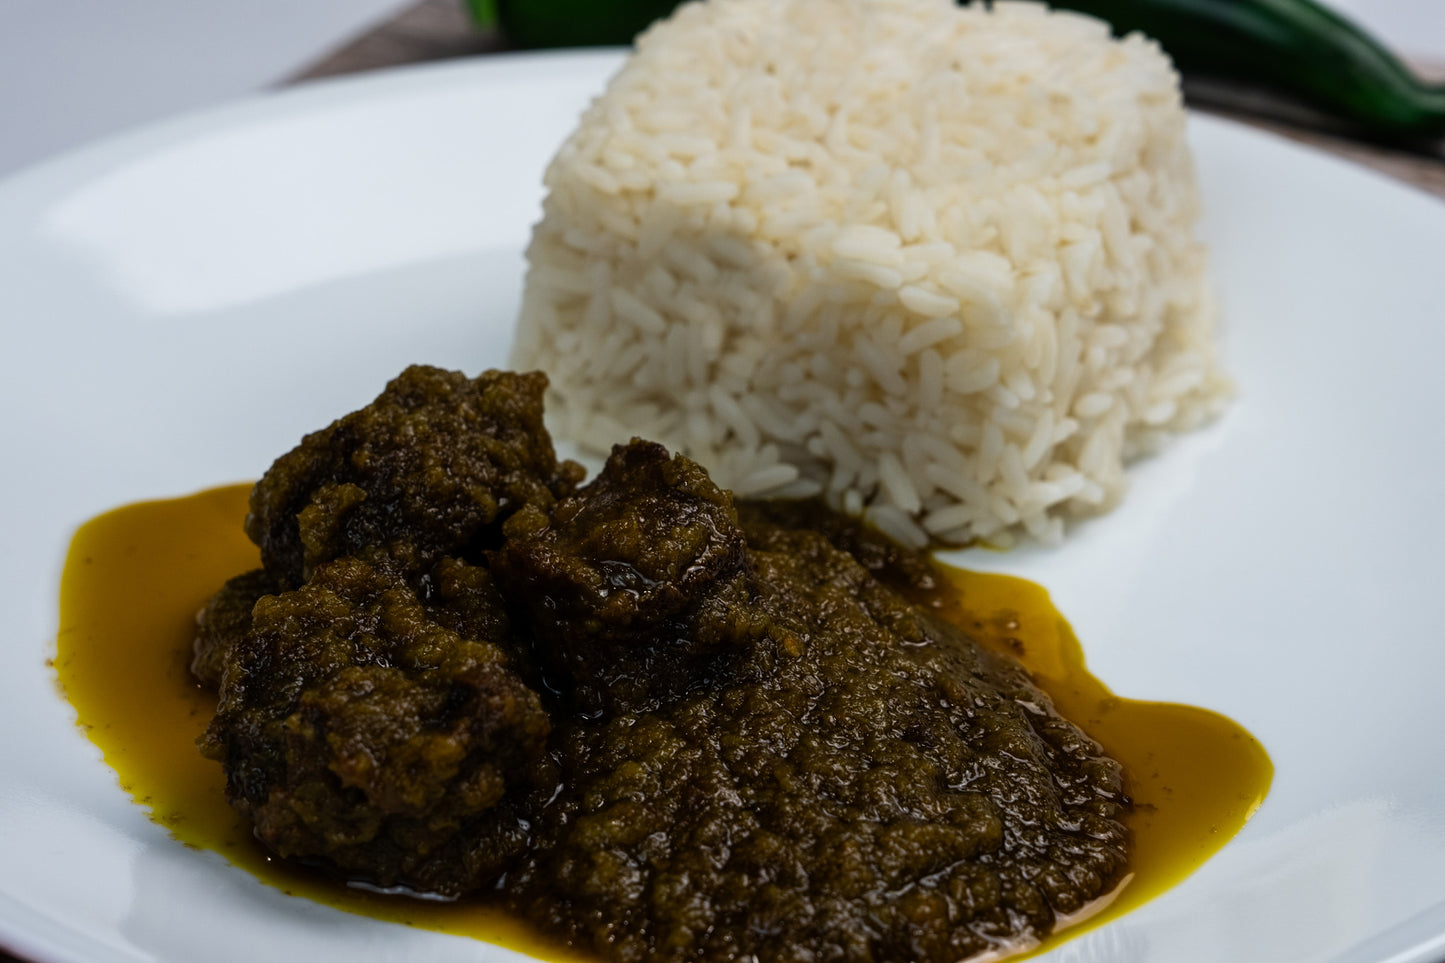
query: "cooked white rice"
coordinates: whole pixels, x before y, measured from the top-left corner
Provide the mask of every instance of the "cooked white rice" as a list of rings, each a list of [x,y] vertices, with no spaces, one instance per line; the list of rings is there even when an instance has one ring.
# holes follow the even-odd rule
[[[1006,541],[1020,530],[1046,542],[1060,538],[1065,518],[1110,508],[1125,491],[1124,464],[1172,432],[1194,427],[1216,413],[1228,388],[1216,368],[1204,251],[1194,236],[1197,197],[1176,73],[1155,44],[1135,35],[1115,42],[1100,21],[1021,2],[961,9],[948,0],[707,0],[688,4],[649,31],[548,167],[545,216],[535,230],[513,365],[549,372],[553,430],[595,451],[640,435],[689,453],[742,496],[824,496],[906,542]]]

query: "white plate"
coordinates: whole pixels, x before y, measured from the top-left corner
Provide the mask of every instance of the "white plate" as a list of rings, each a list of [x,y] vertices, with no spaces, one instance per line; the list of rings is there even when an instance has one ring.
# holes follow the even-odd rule
[[[75,724],[44,661],[54,650],[58,570],[73,527],[110,506],[254,477],[303,433],[368,400],[408,361],[477,369],[504,362],[519,291],[523,245],[539,208],[542,165],[617,61],[615,52],[509,58],[384,74],[267,97],[130,136],[28,172],[0,186],[0,393],[11,413],[0,432],[5,520],[0,566],[0,944],[44,961],[493,960],[507,955],[467,940],[356,918],[266,889],[216,855],[184,849],[133,805]],[[1445,358],[1445,205],[1354,168],[1225,123],[1197,118],[1193,127],[1238,402],[1223,421],[1137,468],[1132,496],[1113,515],[1078,529],[1061,549],[969,558],[1043,582],[1076,628],[1096,672],[1120,694],[1206,705],[1235,718],[1262,739],[1278,769],[1270,798],[1245,830],[1199,873],[1154,902],[1049,954],[1049,960],[1174,963],[1262,960],[1423,963],[1445,955],[1445,638],[1438,613],[1445,578],[1441,360]]]

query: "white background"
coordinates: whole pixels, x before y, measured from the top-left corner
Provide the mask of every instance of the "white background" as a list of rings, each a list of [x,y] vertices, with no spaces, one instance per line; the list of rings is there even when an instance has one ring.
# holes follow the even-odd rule
[[[406,6],[408,0],[0,0],[0,177],[55,154],[137,124],[232,99],[273,85],[333,48]],[[1332,5],[1365,24],[1407,57],[1445,66],[1445,0],[1328,0]]]

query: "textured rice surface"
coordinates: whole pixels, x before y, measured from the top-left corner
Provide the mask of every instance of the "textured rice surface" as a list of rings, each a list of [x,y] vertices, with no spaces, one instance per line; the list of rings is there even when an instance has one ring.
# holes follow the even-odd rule
[[[686,5],[648,32],[548,167],[544,216],[534,234],[513,366],[547,370],[553,387],[548,403],[556,433],[597,451],[638,434],[687,452],[742,496],[818,494],[907,542],[1060,538],[1064,518],[1111,508],[1125,491],[1124,464],[1170,433],[1196,426],[1220,410],[1228,385],[1216,369],[1203,249],[1194,236],[1197,197],[1176,73],[1156,45],[1138,36],[1115,42],[1102,22],[1021,2],[960,9],[947,0],[707,0]]]

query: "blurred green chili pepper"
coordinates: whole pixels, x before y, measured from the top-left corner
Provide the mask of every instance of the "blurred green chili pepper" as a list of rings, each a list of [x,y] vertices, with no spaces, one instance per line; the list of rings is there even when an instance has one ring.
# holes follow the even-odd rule
[[[1401,61],[1353,23],[1312,0],[1055,0],[1055,4],[1106,19],[1120,36],[1136,30],[1159,41],[1183,73],[1243,83],[1289,96],[1382,137],[1429,138],[1445,134],[1445,85],[1425,85]]]
[[[678,5],[678,0],[465,0],[474,17],[481,23],[497,23],[510,44],[525,48],[618,45],[630,44],[636,35],[657,19],[667,15]]]
[[[1384,138],[1430,138],[1445,135],[1445,85],[1423,84],[1400,60],[1351,22],[1311,0],[1054,0],[1054,5],[1104,18],[1119,35],[1137,30],[1158,40],[1184,73],[1244,83],[1293,98]],[[525,47],[625,44],[654,20],[670,12],[677,0],[466,0],[479,17],[495,6],[496,19],[512,44]]]

